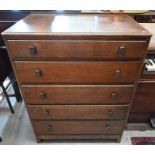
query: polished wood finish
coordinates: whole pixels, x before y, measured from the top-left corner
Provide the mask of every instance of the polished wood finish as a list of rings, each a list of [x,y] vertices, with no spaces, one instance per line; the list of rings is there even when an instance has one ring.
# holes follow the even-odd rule
[[[125,119],[127,114],[128,106],[119,106],[93,105],[53,105],[41,105],[43,106],[37,105],[28,105],[27,108],[30,115],[31,119],[52,119],[56,120],[57,119],[61,120],[62,119],[66,120],[79,119],[117,119]]]
[[[74,35],[76,32],[76,35],[92,35],[93,38],[95,36],[93,35],[110,36],[115,36],[117,39],[117,36],[133,36],[131,37],[138,36],[142,36],[146,37],[146,36],[150,37],[150,33],[145,29],[128,16],[126,15],[122,15],[112,14],[114,15],[109,14],[99,15],[94,16],[88,14],[86,15],[62,15],[42,14],[30,14],[32,15],[28,16],[13,26],[6,30],[3,34],[4,35],[8,36],[12,34],[14,35],[12,36],[18,36],[20,32],[21,40],[22,38],[21,34],[22,35],[32,36],[32,35],[36,36],[49,35],[57,35],[58,38],[61,38],[61,36],[67,36]]]
[[[72,121],[62,121],[58,120],[60,121],[32,121],[33,126],[35,130],[36,134],[42,135],[42,134],[46,135],[47,134],[67,134],[72,135],[83,134],[87,135],[96,134],[96,135],[101,134],[121,134],[123,125],[123,121],[85,121],[87,120],[79,121],[76,120]]]
[[[121,137],[120,134],[116,135],[117,134],[113,135],[112,134],[108,135],[100,135],[102,134],[98,135],[94,134],[95,135],[90,134],[92,135],[58,135],[54,134],[56,135],[52,134],[54,135],[36,135],[37,141],[39,143],[44,141],[42,140],[54,140],[52,141],[57,140],[55,141],[59,140],[61,142],[62,140],[66,140],[64,141],[66,142],[71,140],[71,142],[75,142],[73,141],[77,142],[77,141],[81,142],[81,139],[83,143],[83,140],[88,140],[88,142],[92,142],[101,141],[99,140],[103,141],[107,140],[108,141],[113,141],[115,140],[117,142],[121,142],[119,141]]]
[[[140,75],[146,51],[151,35],[150,33],[128,16],[111,14],[101,15],[62,15],[40,14],[33,14],[28,16],[4,32],[3,36],[7,46],[12,63],[21,87],[31,121],[38,141],[45,139],[69,139],[73,138],[78,139],[115,139],[119,142],[126,123],[139,76]]]
[[[103,41],[83,40],[84,41],[76,40],[65,40],[67,41],[61,40],[56,40],[50,41],[52,40],[46,40],[42,41],[38,40],[32,41],[27,41],[24,40],[20,41],[9,41],[8,45],[10,49],[10,54],[12,58],[21,58],[25,59],[27,58],[35,60],[36,59],[42,59],[46,58],[47,59],[52,58],[59,59],[64,58],[68,59],[91,58],[103,59],[101,58],[120,58],[118,59],[126,58],[130,58],[137,59],[141,58],[144,54],[145,51],[146,41],[139,41],[135,42],[131,41]],[[124,48],[124,52],[123,50],[122,48]],[[136,48],[134,47],[137,46]]]
[[[134,85],[83,85],[35,85],[24,85],[21,87],[22,93],[23,91],[24,98],[27,104],[72,104],[74,101],[74,104],[94,104],[92,105],[99,104],[112,104],[116,105],[118,104],[122,105],[123,104],[129,104],[133,93],[134,87]]]
[[[43,83],[46,81],[47,83],[58,84],[71,84],[73,83],[78,84],[82,84],[113,83],[135,83],[138,77],[140,62],[136,61],[136,62],[126,62],[104,61],[49,61],[19,61],[15,61],[15,66],[17,74],[17,76],[21,83],[37,83],[35,84]]]

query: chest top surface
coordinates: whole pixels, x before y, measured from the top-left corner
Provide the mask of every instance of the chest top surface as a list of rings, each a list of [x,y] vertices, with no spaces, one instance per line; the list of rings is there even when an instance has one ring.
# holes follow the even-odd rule
[[[108,36],[112,35],[135,36],[143,36],[147,35],[150,36],[150,33],[144,28],[139,24],[135,22],[132,18],[126,15],[107,14],[101,15],[63,15],[43,14],[31,14],[26,17],[18,22],[14,25],[2,33],[5,35],[20,34],[27,35],[31,34],[36,35],[36,34],[43,35],[47,34],[50,35],[55,35],[59,34],[68,35],[79,35],[98,35],[98,34],[102,35],[106,35]]]

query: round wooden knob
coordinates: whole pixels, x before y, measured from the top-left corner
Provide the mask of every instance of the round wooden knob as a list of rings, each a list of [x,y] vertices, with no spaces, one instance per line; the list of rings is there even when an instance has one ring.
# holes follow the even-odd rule
[[[33,55],[33,56],[37,54],[37,50],[36,46],[32,45],[30,47],[29,45],[29,50],[31,55]]]
[[[126,47],[124,46],[120,46],[118,52],[120,56],[124,56],[126,52]]]
[[[35,76],[37,77],[41,77],[42,75],[42,71],[40,69],[36,69],[35,72]]]
[[[115,72],[115,78],[116,80],[120,80],[121,78],[121,72],[118,68],[118,70],[115,70],[114,74]]]
[[[112,117],[113,113],[110,109],[108,112],[108,116],[111,117]]]
[[[40,92],[39,96],[40,96],[41,99],[46,99],[47,96],[45,92]]]
[[[51,133],[53,128],[52,127],[50,124],[47,129],[48,132]]]
[[[44,116],[47,117],[50,115],[50,112],[47,110],[44,111]]]
[[[112,93],[111,96],[112,99],[116,99],[118,97],[117,93]]]
[[[110,130],[110,125],[107,124],[105,127],[106,132],[107,131]]]

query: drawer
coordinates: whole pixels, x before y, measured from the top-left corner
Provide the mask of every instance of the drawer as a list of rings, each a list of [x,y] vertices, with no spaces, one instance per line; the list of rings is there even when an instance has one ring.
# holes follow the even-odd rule
[[[22,85],[21,88],[24,98],[27,104],[78,104],[128,104],[130,101],[132,97],[134,86],[135,85]]]
[[[41,83],[61,84],[92,84],[113,83],[134,83],[136,82],[138,77],[139,71],[141,65],[138,61],[132,62],[127,62],[105,61],[16,61],[15,64],[16,71],[18,79],[21,83],[31,83],[29,84],[35,83],[37,84]]]
[[[31,41],[26,40],[16,41],[11,41],[11,39],[8,43],[9,50],[11,57],[16,58],[68,58],[118,58],[139,58],[143,57],[144,53],[147,43],[146,41],[103,41],[85,40],[81,41],[81,40],[41,40],[29,40]]]
[[[28,105],[27,108],[31,119],[49,119],[58,120],[56,119],[63,120],[82,119],[122,119],[126,119],[128,108],[128,106],[115,106],[97,105]]]
[[[39,135],[46,134],[69,134],[67,135],[71,134],[75,135],[80,134],[121,134],[124,127],[124,122],[122,121],[77,121],[73,120],[75,121],[32,121],[33,127],[35,131],[36,134],[41,134]]]
[[[62,135],[52,134],[50,135],[36,135],[37,139],[40,143],[40,140],[73,140],[71,141],[76,140],[98,140],[96,141],[101,140],[107,140],[105,141],[110,140],[117,140],[115,141],[120,142],[121,136],[121,134],[115,135],[117,134],[113,135],[112,134],[110,135],[111,134],[107,135],[108,134],[104,135],[94,135],[90,134],[92,135],[86,135],[82,134],[78,135],[80,134],[76,135]]]

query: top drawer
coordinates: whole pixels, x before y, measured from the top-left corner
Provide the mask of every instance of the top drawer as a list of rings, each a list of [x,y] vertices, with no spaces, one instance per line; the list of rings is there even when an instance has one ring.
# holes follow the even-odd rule
[[[147,42],[145,41],[106,41],[80,40],[29,40],[31,41],[26,40],[16,41],[11,40],[7,42],[9,43],[8,44],[10,55],[13,58],[30,58],[28,59],[35,58],[46,58],[69,59],[76,58],[74,59],[83,58],[101,58],[99,59],[106,58],[137,58],[135,59],[140,58],[143,56]]]

